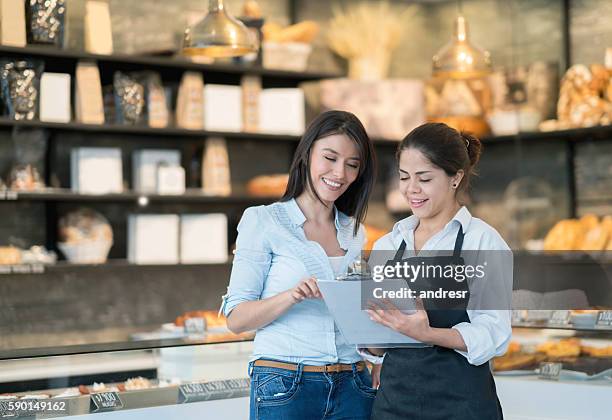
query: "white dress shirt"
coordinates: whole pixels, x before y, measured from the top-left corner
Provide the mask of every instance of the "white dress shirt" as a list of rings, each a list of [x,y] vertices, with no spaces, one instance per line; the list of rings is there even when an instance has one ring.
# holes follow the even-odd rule
[[[480,365],[489,361],[494,357],[505,353],[511,337],[511,310],[468,310],[467,311],[470,322],[462,322],[451,327],[460,333],[467,347],[467,351],[455,350],[460,354],[464,356],[471,365]],[[464,234],[463,250],[510,251],[509,247],[495,229],[480,219],[473,217],[466,207],[462,207],[453,218],[442,230],[431,237],[424,245],[422,250],[426,251],[445,250],[453,250],[459,227],[462,226]],[[392,231],[376,241],[373,247],[373,251],[383,251],[397,250],[404,240],[406,243],[406,253],[414,255],[414,231],[418,225],[420,219],[413,215],[396,223]],[[359,348],[359,353],[373,363],[382,363],[383,357],[376,357]]]

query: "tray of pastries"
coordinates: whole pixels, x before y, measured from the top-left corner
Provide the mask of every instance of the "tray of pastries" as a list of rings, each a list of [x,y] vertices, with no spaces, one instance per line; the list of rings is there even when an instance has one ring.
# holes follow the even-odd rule
[[[524,345],[517,342],[511,342],[507,352],[502,356],[494,358],[492,362],[494,371],[498,374],[536,374],[541,362],[557,362],[562,363],[564,372],[578,373],[586,379],[603,377],[612,380],[612,346],[609,341],[581,339],[572,337],[558,340],[548,340],[534,346]]]

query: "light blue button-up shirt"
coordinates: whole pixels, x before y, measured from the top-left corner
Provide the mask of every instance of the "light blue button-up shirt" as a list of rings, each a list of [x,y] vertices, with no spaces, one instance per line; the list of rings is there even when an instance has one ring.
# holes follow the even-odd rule
[[[512,332],[510,310],[471,310],[466,311],[471,322],[462,322],[452,327],[460,333],[467,347],[467,351],[455,350],[465,357],[472,365],[481,365],[494,357],[504,354],[510,341]],[[465,235],[462,250],[468,250],[509,251],[510,249],[503,239],[495,229],[480,219],[472,216],[466,207],[462,207],[453,218],[442,230],[431,237],[423,246],[421,250],[452,250],[460,225]],[[372,250],[394,250],[398,249],[402,241],[406,241],[406,252],[403,257],[415,256],[414,247],[414,232],[419,223],[419,219],[413,215],[396,223],[392,231],[375,242]],[[506,292],[511,293],[512,279],[504,282],[511,288]],[[382,358],[370,360],[380,364]],[[507,276],[511,276],[512,272],[502,273]]]
[[[306,239],[303,227],[306,218],[294,199],[288,201],[246,209],[238,226],[238,235],[229,286],[222,308],[226,317],[239,303],[271,297],[294,287],[301,279],[312,276],[319,279],[334,279],[335,275],[327,255],[319,243]],[[294,363],[303,363],[309,365],[320,365],[338,363],[354,363],[362,359],[353,345],[348,345],[335,325],[334,320],[322,299],[307,299],[296,304],[274,321],[256,331],[252,359],[269,358]],[[357,235],[353,237],[354,219],[334,209],[337,237],[340,247],[346,251],[340,271],[345,272],[349,264],[360,256],[366,236],[361,225]]]

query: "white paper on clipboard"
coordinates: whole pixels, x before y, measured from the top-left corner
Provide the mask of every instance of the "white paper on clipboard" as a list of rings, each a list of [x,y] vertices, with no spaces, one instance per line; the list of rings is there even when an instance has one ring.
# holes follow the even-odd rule
[[[377,347],[422,347],[427,345],[375,322],[371,320],[367,312],[362,309],[362,282],[355,281],[317,280],[318,285],[328,309],[332,315],[339,329],[348,343],[360,346]],[[406,311],[407,302],[403,302],[402,309]]]

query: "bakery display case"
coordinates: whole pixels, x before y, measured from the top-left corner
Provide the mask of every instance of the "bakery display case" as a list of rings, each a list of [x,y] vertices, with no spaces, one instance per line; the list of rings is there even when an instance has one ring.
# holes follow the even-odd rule
[[[80,417],[95,413],[110,412],[106,415],[115,418],[138,418],[139,414],[165,417],[164,410],[172,410],[172,417],[179,413],[186,418],[197,418],[207,412],[232,418],[246,418],[248,411],[249,380],[247,371],[248,359],[252,351],[252,333],[234,335],[225,328],[225,319],[212,311],[188,311],[171,322],[163,324],[154,330],[130,333],[127,341],[113,341],[83,344],[47,346],[0,350],[0,416],[10,418]]]
[[[210,336],[180,340],[120,344],[79,346],[59,348],[43,348],[27,352],[12,351],[0,353],[0,417],[5,418],[47,418],[58,417],[83,418],[95,413],[102,413],[111,418],[175,418],[177,417],[199,419],[202,415],[248,418],[249,379],[246,366],[252,347],[248,337]]]
[[[588,233],[607,223],[608,218],[581,218],[583,224],[590,219],[595,224],[587,229],[581,229],[579,221],[569,220],[571,226],[561,233],[558,223],[544,240],[546,251],[529,251],[515,252],[515,259],[512,321],[513,329],[512,339],[506,353],[491,362],[496,384],[505,414],[508,418],[603,419],[608,417],[609,397],[612,390],[612,266],[609,251],[592,249],[594,234]],[[551,251],[559,243],[564,250]],[[577,251],[585,244],[582,248],[590,251]]]
[[[514,327],[512,341],[506,355],[493,359],[492,364],[498,394],[504,410],[505,417],[515,419],[531,418],[554,419],[604,419],[609,417],[609,397],[612,391],[612,330],[609,326],[590,329],[573,329],[572,325],[561,326],[552,322],[547,328],[539,327]]]

